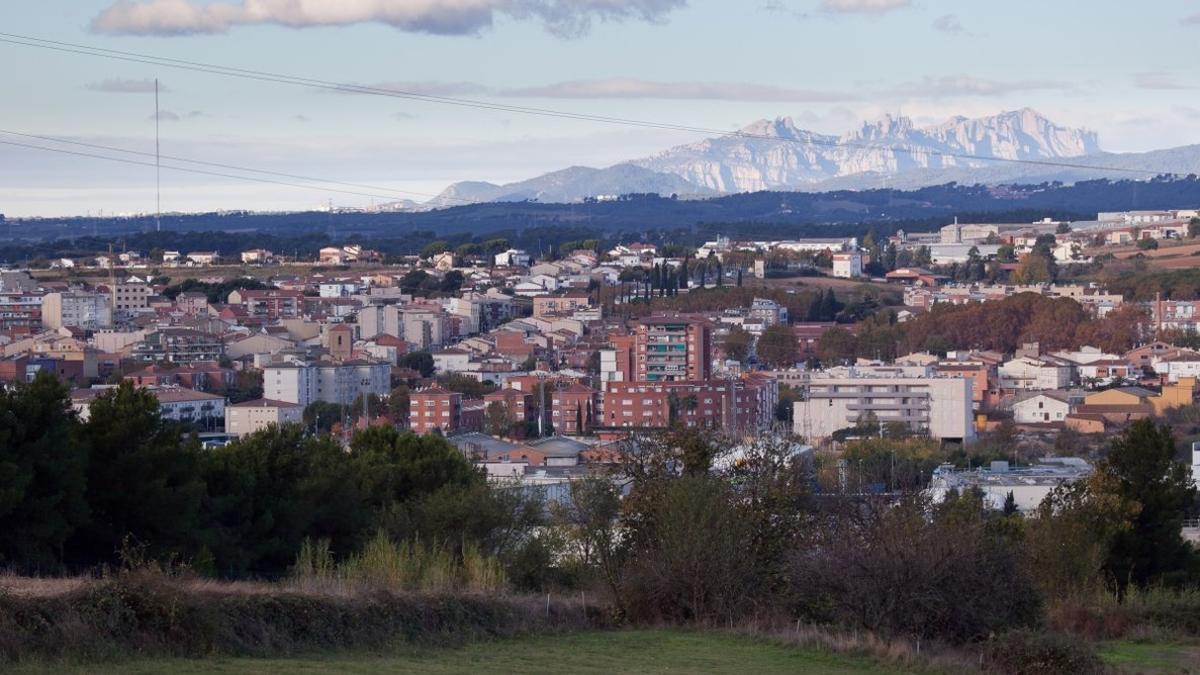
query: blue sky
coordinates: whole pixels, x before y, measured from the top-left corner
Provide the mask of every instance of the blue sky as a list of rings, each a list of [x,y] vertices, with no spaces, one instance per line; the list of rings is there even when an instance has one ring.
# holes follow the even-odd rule
[[[0,3],[0,31],[96,46],[337,81],[386,86],[520,105],[723,129],[739,128],[759,118],[791,115],[801,127],[838,134],[880,114],[901,112],[922,124],[1031,106],[1063,125],[1095,129],[1107,151],[1139,151],[1200,142],[1200,62],[1191,46],[1200,43],[1200,1],[1024,0],[991,3],[945,0],[51,0]],[[686,133],[637,129],[268,84],[0,44],[1,129],[80,140],[141,151],[153,151],[153,77],[162,81],[163,153],[380,186],[392,193],[435,193],[456,180],[513,181],[572,165],[604,166],[698,138]],[[13,216],[148,212],[154,210],[153,169],[0,146],[0,212]],[[326,203],[365,205],[369,198],[171,173],[163,172],[164,210],[227,208],[296,209]]]

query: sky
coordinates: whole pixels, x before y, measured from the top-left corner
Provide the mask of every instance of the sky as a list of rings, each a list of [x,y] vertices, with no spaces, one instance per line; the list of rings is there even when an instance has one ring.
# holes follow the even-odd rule
[[[40,0],[0,2],[0,32],[243,69],[501,104],[721,130],[739,129],[760,118],[791,116],[803,128],[838,135],[886,113],[910,116],[919,125],[1031,106],[1061,125],[1095,130],[1107,151],[1133,152],[1200,143],[1200,61],[1189,54],[1200,39],[1200,0],[1008,0],[1002,3],[941,0]],[[457,180],[517,181],[571,165],[606,166],[704,137],[698,134],[329,91],[0,43],[0,141],[112,156],[114,151],[15,136],[10,131],[153,154],[155,145],[154,80],[160,81],[159,125],[163,155],[372,186],[360,187],[288,186],[162,171],[162,208],[165,212],[228,209],[295,210],[325,205],[364,206],[407,198],[422,202]],[[155,210],[155,168],[0,144],[0,212],[11,217],[151,213]],[[126,154],[133,161],[154,163],[151,156]]]

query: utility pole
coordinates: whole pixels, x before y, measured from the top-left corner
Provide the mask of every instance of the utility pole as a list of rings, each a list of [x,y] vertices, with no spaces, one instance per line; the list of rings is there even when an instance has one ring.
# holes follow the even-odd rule
[[[156,228],[156,232],[161,232],[161,178],[160,129],[161,123],[159,103],[159,82],[157,78],[155,80],[155,113],[156,151],[155,155],[156,161],[156,216],[155,220]]]

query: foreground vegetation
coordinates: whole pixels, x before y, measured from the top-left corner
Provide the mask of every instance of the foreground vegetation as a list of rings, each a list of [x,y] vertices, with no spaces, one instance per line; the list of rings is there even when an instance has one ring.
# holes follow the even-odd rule
[[[558,637],[538,637],[487,643],[478,643],[455,649],[407,649],[385,654],[332,655],[284,660],[262,659],[152,660],[114,663],[106,666],[81,668],[55,666],[56,672],[121,673],[267,673],[326,672],[358,673],[413,672],[440,674],[479,672],[542,673],[650,673],[669,674],[730,672],[851,674],[901,671],[885,669],[868,657],[838,655],[729,633],[647,630],[635,631],[590,632]],[[44,672],[42,666],[28,666],[24,672]]]
[[[438,645],[611,626],[815,626],[822,646],[867,653],[903,668],[942,658],[1017,673],[1101,671],[1096,644],[1116,640],[1193,640],[1200,635],[1200,559],[1180,535],[1183,519],[1194,512],[1196,495],[1169,428],[1138,420],[1114,441],[1090,477],[1054,491],[1034,514],[989,510],[979,493],[952,494],[935,504],[905,470],[891,477],[900,490],[885,494],[845,493],[827,482],[791,439],[761,439],[743,446],[696,429],[631,438],[611,476],[574,480],[561,500],[547,501],[537,489],[494,489],[446,439],[376,427],[356,434],[346,448],[328,435],[309,435],[299,426],[272,428],[208,453],[158,417],[155,398],[125,385],[96,398],[87,422],[73,416],[61,385],[47,376],[0,394],[0,557],[15,573],[63,576],[84,571],[101,579],[64,588],[23,581],[0,593],[0,663],[49,658],[89,661],[127,657],[276,656],[344,650],[382,650],[398,644]],[[923,461],[920,447],[900,445],[900,468]],[[863,461],[870,481],[884,477],[880,462]],[[859,445],[846,452],[880,453]]]

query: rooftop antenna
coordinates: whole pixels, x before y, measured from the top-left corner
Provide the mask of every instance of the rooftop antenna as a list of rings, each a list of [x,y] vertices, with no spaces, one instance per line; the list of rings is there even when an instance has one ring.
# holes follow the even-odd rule
[[[161,166],[160,143],[160,127],[161,123],[159,103],[159,82],[157,78],[155,80],[155,107],[156,157],[156,215],[155,220],[156,228],[156,232],[161,232]]]

